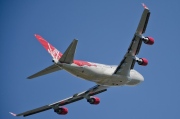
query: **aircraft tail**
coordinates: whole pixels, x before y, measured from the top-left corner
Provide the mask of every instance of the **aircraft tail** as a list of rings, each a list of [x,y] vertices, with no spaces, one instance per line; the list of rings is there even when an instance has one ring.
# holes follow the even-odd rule
[[[53,46],[49,43],[42,37],[39,35],[35,34],[35,36],[37,39],[43,46],[50,54],[52,57],[54,62],[55,60],[56,64],[62,56],[62,53],[59,51]]]
[[[59,66],[60,65],[54,64],[50,66],[32,75],[26,78],[31,79],[44,75],[54,72],[61,70],[63,69]]]
[[[54,47],[49,43],[42,37],[39,35],[35,34],[35,36],[38,40],[43,46],[51,55],[53,57],[53,61],[57,64],[54,64],[34,74],[28,77],[28,79],[31,79],[44,75],[60,70],[62,70],[62,68],[58,63],[58,62],[70,64],[73,63],[74,59],[75,49],[76,51],[76,46],[78,41],[75,38],[72,42],[67,49],[64,54],[63,54]]]
[[[77,44],[78,40],[74,39],[67,49],[62,56],[59,61],[62,63],[66,63],[69,64],[73,63],[74,59],[74,56]]]

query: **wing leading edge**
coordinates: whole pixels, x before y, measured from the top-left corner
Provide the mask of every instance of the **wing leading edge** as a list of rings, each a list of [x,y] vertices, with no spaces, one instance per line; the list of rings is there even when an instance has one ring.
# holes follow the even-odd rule
[[[148,22],[150,16],[150,12],[148,8],[144,5],[146,4],[142,4],[144,8],[144,10],[141,17],[139,24],[133,38],[126,54],[125,55],[123,59],[118,66],[115,71],[114,74],[124,75],[129,76],[129,73],[132,68],[133,70],[136,61],[135,57],[139,52],[141,47],[142,41],[142,34],[145,33],[145,32]]]
[[[51,104],[47,105],[34,109],[18,114],[13,114],[15,113],[10,112],[11,115],[16,116],[25,116],[23,117],[35,114],[41,112],[51,109],[54,109],[60,106],[62,106],[78,101],[83,99],[85,98],[89,99],[88,98],[91,96],[107,91],[108,86],[107,88],[107,86],[97,85],[87,90],[80,93],[74,94],[74,95],[70,97],[59,101]]]

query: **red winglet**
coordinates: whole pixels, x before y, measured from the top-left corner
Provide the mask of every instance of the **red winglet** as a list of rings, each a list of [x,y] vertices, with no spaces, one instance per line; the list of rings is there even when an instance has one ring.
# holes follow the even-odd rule
[[[16,116],[17,116],[17,115],[11,112],[9,112],[11,115]]]
[[[144,8],[144,9],[148,9],[148,8],[143,2],[142,5]]]
[[[35,36],[38,40],[43,46],[51,55],[53,58],[54,59],[60,60],[59,59],[61,58],[62,54],[61,52],[60,52],[54,47],[49,43],[42,37],[39,35],[35,34]]]

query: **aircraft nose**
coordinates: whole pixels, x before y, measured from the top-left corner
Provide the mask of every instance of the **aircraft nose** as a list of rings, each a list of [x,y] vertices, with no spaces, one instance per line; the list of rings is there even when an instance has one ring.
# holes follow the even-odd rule
[[[134,70],[136,75],[135,76],[136,78],[135,79],[141,82],[144,81],[144,77],[137,71]]]
[[[139,73],[138,78],[141,82],[144,81],[144,77]]]
[[[136,85],[142,82],[143,80],[144,82],[144,77],[138,72],[135,70],[131,70],[130,74],[131,80],[126,84],[129,85]]]

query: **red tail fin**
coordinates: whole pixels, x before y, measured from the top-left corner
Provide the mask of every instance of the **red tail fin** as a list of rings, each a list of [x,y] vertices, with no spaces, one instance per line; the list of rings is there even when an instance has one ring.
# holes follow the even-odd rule
[[[61,59],[62,53],[60,52],[54,47],[49,43],[42,37],[39,35],[35,34],[35,36],[38,40],[44,47],[51,55],[52,56],[54,60],[59,61],[60,57]]]

